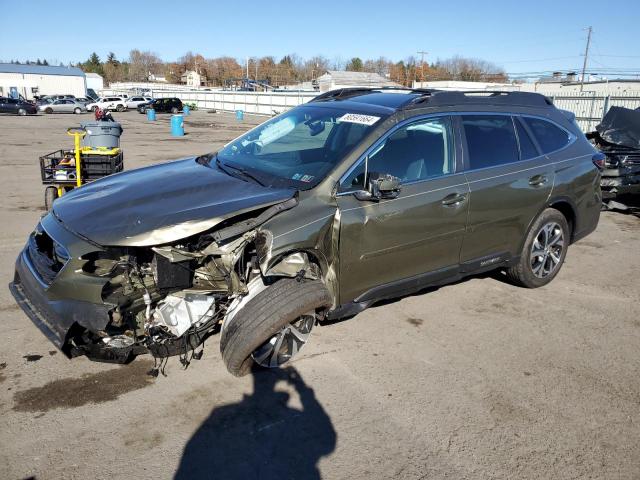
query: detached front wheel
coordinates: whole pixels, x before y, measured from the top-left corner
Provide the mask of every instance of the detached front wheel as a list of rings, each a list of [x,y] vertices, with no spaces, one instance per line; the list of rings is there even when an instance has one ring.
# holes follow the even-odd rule
[[[283,279],[263,289],[247,301],[237,313],[225,321],[221,337],[220,346],[223,360],[228,370],[235,376],[243,376],[249,373],[254,363],[267,368],[279,367],[293,358],[307,342],[316,320],[316,313],[331,306],[331,296],[321,281],[313,281],[290,279]]]

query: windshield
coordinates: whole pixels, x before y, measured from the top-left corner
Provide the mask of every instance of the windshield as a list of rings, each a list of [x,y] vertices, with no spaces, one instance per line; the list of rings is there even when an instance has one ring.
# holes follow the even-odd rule
[[[251,174],[254,179],[267,186],[292,187],[304,190],[312,188],[322,180],[346,154],[350,152],[375,126],[383,117],[353,112],[331,107],[306,105],[291,110],[263,124],[227,145],[218,152],[218,161],[224,166]]]

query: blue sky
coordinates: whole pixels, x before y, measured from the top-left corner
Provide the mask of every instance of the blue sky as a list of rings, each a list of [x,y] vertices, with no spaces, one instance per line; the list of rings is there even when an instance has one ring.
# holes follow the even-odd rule
[[[412,1],[336,1],[300,2],[277,1],[209,2],[200,0],[163,2],[159,0],[138,2],[114,0],[107,2],[87,3],[81,8],[74,7],[71,2],[0,0],[1,11],[18,21],[3,21],[0,31],[0,60],[44,58],[64,62],[84,60],[95,50],[103,59],[110,50],[120,58],[126,57],[130,49],[152,50],[165,60],[173,60],[189,50],[211,57],[228,55],[239,58],[250,56],[297,54],[305,58],[318,54],[331,58],[340,57],[346,60],[354,56],[369,58],[383,56],[397,61],[424,49],[428,52],[427,61],[458,55],[480,58],[494,62],[510,73],[560,69],[565,70],[581,67],[587,26],[594,26],[591,69],[640,70],[640,38],[638,31],[640,4],[639,0],[611,1],[596,0],[566,1],[531,0],[526,2],[489,1],[481,2],[451,0],[446,2]],[[94,10],[93,18],[86,14]]]

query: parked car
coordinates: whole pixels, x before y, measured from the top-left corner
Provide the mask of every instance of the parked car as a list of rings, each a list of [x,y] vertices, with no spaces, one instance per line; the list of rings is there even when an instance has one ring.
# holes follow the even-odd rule
[[[115,110],[119,112],[125,111],[127,108],[126,104],[127,100],[124,96],[110,96],[108,97],[101,97],[95,102],[87,104],[87,109],[94,111],[99,108],[103,110]]]
[[[556,109],[544,95],[521,92],[471,93],[353,88],[327,92],[260,125],[214,153],[125,172],[68,192],[53,204],[53,212],[42,218],[19,256],[11,289],[22,310],[70,357],[85,355],[95,360],[126,362],[144,352],[161,358],[195,350],[210,335],[221,330],[220,348],[226,368],[234,375],[246,375],[254,364],[274,368],[294,358],[306,343],[316,322],[353,316],[378,301],[408,294],[493,269],[504,269],[507,278],[521,287],[534,288],[549,284],[561,270],[569,245],[594,231],[599,221],[601,197],[599,183],[602,155],[591,146],[569,113]]]
[[[142,104],[149,103],[154,100],[150,97],[137,96],[133,96],[126,100],[126,105],[128,109],[137,109],[138,106]]]
[[[90,98],[84,97],[78,97],[74,99],[79,103],[81,103],[85,105],[85,106],[89,104],[94,102],[94,100]]]
[[[66,95],[45,95],[38,98],[41,99],[59,100],[63,99],[73,99],[77,98],[73,95],[69,94],[64,94]]]
[[[72,113],[79,114],[87,111],[85,104],[78,102],[74,99],[58,99],[60,100],[55,100],[49,103],[42,104],[37,107],[39,111],[49,114],[56,113]]]
[[[152,108],[158,113],[177,113],[183,109],[183,105],[180,99],[176,98],[162,98],[160,99],[156,99],[146,103],[141,103],[137,108],[140,113],[145,113],[148,109]]]
[[[0,113],[16,114],[21,116],[29,114],[37,114],[37,108],[34,104],[23,99],[17,99],[4,97],[0,97]]]

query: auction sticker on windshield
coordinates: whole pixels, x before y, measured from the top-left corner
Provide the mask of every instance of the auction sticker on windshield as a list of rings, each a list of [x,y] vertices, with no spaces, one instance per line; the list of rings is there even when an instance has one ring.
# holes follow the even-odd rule
[[[361,124],[370,126],[376,123],[381,117],[360,114],[352,113],[348,113],[337,119],[338,122],[345,122]]]

